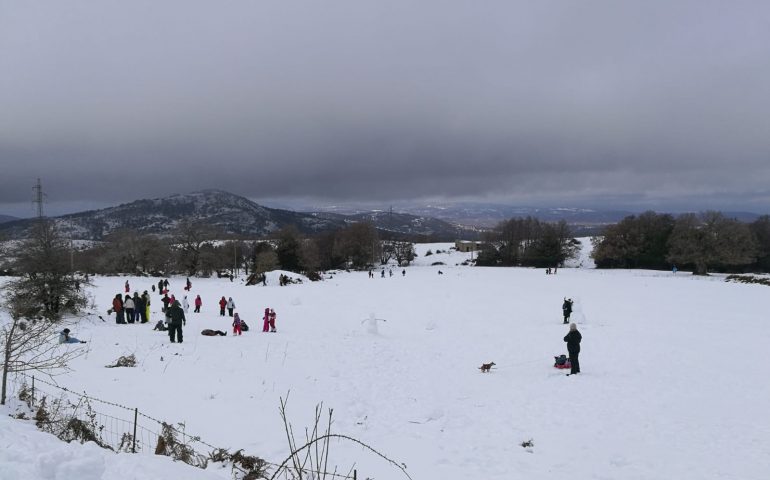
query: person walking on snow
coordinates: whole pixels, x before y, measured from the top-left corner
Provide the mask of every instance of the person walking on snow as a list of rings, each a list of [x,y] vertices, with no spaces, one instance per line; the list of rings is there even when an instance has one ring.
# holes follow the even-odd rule
[[[127,279],[124,286],[125,289],[125,293],[129,293],[130,291],[130,287],[129,282]]]
[[[263,332],[269,332],[270,312],[270,308],[265,308],[265,311],[263,319],[264,323],[263,324]]]
[[[571,323],[569,333],[564,337],[564,341],[567,342],[567,346],[571,365],[571,374],[580,373],[579,357],[580,349],[580,343],[582,339],[582,336],[578,330],[575,323]]]
[[[163,289],[164,291],[163,284],[163,280],[159,280],[158,283],[158,291],[159,295],[163,295]]]
[[[171,343],[176,343],[174,342],[182,343],[183,341],[182,325],[186,324],[186,319],[183,311],[178,301],[176,301],[168,308],[167,315],[169,318],[168,330]]]
[[[187,277],[186,282],[185,290],[189,292],[191,289],[191,282],[189,278],[190,277]]]
[[[182,305],[184,313],[187,314],[189,310],[189,304],[186,294],[183,298]]]
[[[194,302],[195,306],[194,313],[200,313],[200,309],[202,305],[202,301],[200,297],[200,295],[197,295],[195,300]]]
[[[230,317],[233,317],[233,313],[235,306],[235,304],[232,298],[233,297],[229,297],[226,305],[228,310],[228,313]]]
[[[269,318],[270,330],[272,332],[276,332],[275,321],[276,323],[276,314],[275,312],[271,307],[269,311],[270,313],[270,320]]]
[[[242,323],[238,313],[234,313],[234,320],[232,324],[233,328],[233,335],[241,335],[241,329]]]
[[[563,311],[563,315],[564,319],[563,323],[565,324],[569,323],[569,321],[572,311],[573,300],[571,299],[567,299],[565,296],[564,301],[562,307]]]
[[[222,296],[219,302],[220,308],[220,316],[225,316],[225,310],[227,303],[227,301],[224,296]]]

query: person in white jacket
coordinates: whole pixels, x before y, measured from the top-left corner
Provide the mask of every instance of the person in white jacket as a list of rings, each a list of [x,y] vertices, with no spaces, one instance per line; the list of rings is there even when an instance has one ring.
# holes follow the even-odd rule
[[[227,305],[228,312],[230,317],[233,317],[233,313],[235,306],[235,304],[231,296],[230,298],[229,296],[226,307]]]
[[[185,295],[182,302],[183,311],[186,313],[188,313],[189,307],[189,303],[186,295]]]

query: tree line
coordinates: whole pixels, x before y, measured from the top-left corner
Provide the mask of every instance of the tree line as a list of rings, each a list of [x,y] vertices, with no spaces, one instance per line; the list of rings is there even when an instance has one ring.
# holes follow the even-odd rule
[[[75,269],[83,273],[102,274],[167,275],[176,274],[195,276],[229,275],[237,273],[258,274],[277,269],[305,274],[312,279],[319,278],[319,272],[334,269],[363,269],[394,260],[400,265],[407,265],[415,258],[411,239],[395,237],[374,227],[370,222],[353,223],[342,229],[310,236],[303,235],[294,227],[283,228],[269,239],[252,239],[234,238],[222,240],[226,236],[205,224],[194,222],[181,222],[170,236],[142,235],[130,230],[117,231],[106,237],[105,241],[74,253]]]
[[[710,211],[699,214],[689,213],[676,216],[649,211],[638,215],[628,216],[618,223],[607,227],[601,236],[594,238],[593,258],[598,268],[626,268],[671,269],[674,265],[681,269],[691,270],[696,274],[706,274],[710,271],[725,272],[770,272],[770,216],[765,215],[750,223],[746,223],[727,217],[720,212]]]
[[[514,218],[499,223],[492,231],[486,232],[482,235],[483,243],[475,264],[481,266],[509,266],[554,267],[563,265],[566,260],[577,257],[581,243],[573,237],[570,228],[564,220],[555,223],[545,222],[532,217]]]

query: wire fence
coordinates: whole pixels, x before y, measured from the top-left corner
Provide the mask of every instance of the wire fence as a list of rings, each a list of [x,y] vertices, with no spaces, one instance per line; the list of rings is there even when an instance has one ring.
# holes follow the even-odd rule
[[[327,472],[295,466],[289,469],[282,465],[271,463],[255,457],[233,455],[186,432],[184,423],[170,424],[133,408],[78,392],[23,372],[16,372],[13,382],[15,396],[29,407],[33,419],[40,429],[51,433],[65,441],[93,442],[102,447],[118,453],[128,453],[170,456],[196,467],[205,468],[209,462],[232,462],[233,478],[270,478],[293,480],[298,478],[317,479],[358,479],[357,471],[353,468],[346,474]],[[267,472],[271,467],[276,473],[271,477]]]

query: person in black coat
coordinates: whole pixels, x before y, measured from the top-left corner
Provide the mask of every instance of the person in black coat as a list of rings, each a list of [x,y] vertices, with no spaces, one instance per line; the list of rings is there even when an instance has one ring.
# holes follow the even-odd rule
[[[563,323],[565,324],[569,323],[569,321],[572,311],[573,300],[571,299],[567,299],[565,296],[564,301],[562,306],[564,319]]]
[[[138,293],[139,292],[134,292],[132,299],[134,303],[134,322],[137,323],[141,320],[143,311],[145,307],[145,305]]]
[[[567,347],[569,355],[569,359],[571,364],[571,374],[581,373],[580,372],[579,360],[580,344],[582,337],[575,323],[571,323],[569,333],[564,337],[564,341],[567,342]]]
[[[176,343],[174,342],[183,343],[183,337],[182,326],[186,324],[186,320],[183,309],[181,307],[179,301],[174,301],[167,311],[167,315],[170,319],[168,326],[168,330],[171,343]]]

